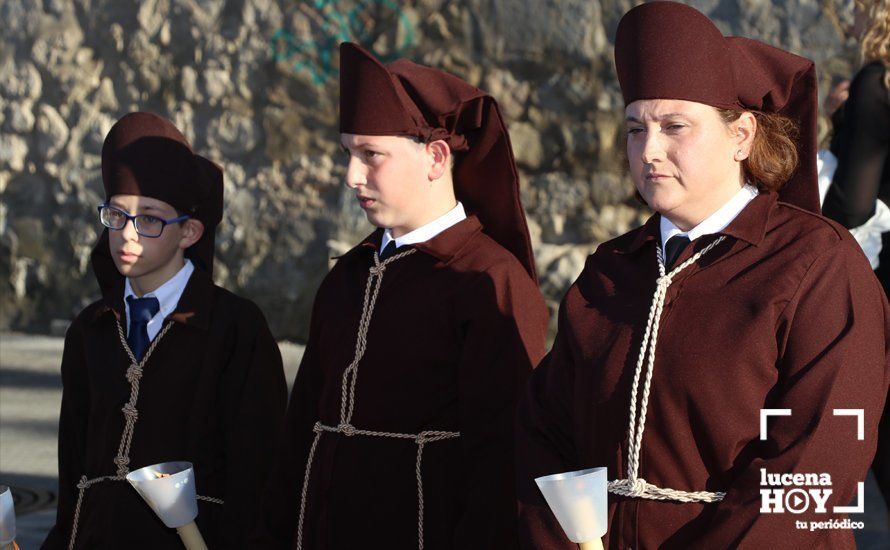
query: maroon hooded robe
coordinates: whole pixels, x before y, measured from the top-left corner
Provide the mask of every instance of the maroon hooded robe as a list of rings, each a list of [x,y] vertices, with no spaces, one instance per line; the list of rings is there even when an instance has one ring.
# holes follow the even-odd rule
[[[194,464],[199,513],[196,522],[209,548],[242,548],[254,517],[286,403],[286,389],[280,353],[260,310],[253,303],[214,285],[211,276],[215,228],[222,215],[222,170],[192,152],[185,139],[170,122],[150,113],[132,113],[122,118],[111,130],[103,148],[103,177],[107,198],[117,194],[138,194],[160,199],[200,219],[206,227],[202,239],[186,252],[196,266],[173,313],[164,322],[165,328],[155,338],[156,347],[144,358],[137,378],[119,332],[127,327],[124,304],[124,279],[112,263],[106,229],[92,253],[93,268],[102,289],[102,298],[84,309],[67,330],[61,368],[63,392],[59,426],[59,499],[56,522],[41,548],[69,549],[75,523],[77,527],[73,548],[99,549],[178,549],[183,547],[176,530],[166,527],[121,474],[160,462],[189,461]],[[136,417],[129,445],[122,448],[127,413]]]
[[[879,285],[859,247],[844,228],[818,215],[814,162],[815,78],[812,62],[751,40],[723,37],[708,19],[690,7],[671,2],[655,2],[636,7],[623,17],[616,36],[616,64],[626,105],[643,98],[682,99],[730,109],[751,109],[791,116],[800,125],[799,168],[779,194],[763,190],[719,233],[698,238],[676,261],[677,267],[720,239],[724,239],[672,277],[657,324],[657,342],[648,397],[634,379],[659,277],[660,217],[657,213],[644,226],[599,246],[561,303],[558,333],[552,350],[533,375],[519,412],[517,456],[522,542],[525,548],[573,548],[533,482],[539,476],[605,465],[610,481],[606,548],[854,548],[850,529],[809,528],[809,523],[845,519],[832,508],[863,498],[857,494],[876,448],[876,429],[888,387],[887,353],[890,312]],[[822,514],[813,503],[805,513],[761,513],[761,490],[798,489],[761,484],[763,475],[786,474],[829,474],[830,484],[799,488],[833,491]],[[629,459],[631,417],[638,430],[645,419],[637,469]],[[690,502],[653,499],[659,488],[700,494]],[[760,438],[761,409],[790,409],[791,415],[769,419],[765,439]],[[863,437],[860,441],[856,418],[842,414],[845,408],[864,411]]]
[[[425,242],[406,246],[380,265],[378,257],[382,228],[340,258],[317,291],[307,346],[290,401],[282,447],[264,507],[262,527],[252,547],[320,549],[375,548],[509,548],[517,546],[512,429],[516,400],[529,372],[543,355],[548,313],[537,285],[510,143],[492,97],[450,75],[402,60],[385,67],[355,45],[341,46],[341,131],[355,134],[402,135],[426,141],[442,139],[461,154],[454,169],[455,193],[471,215]]]

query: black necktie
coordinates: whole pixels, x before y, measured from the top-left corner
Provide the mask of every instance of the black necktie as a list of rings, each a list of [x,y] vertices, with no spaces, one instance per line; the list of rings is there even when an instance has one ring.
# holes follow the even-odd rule
[[[395,242],[395,240],[391,240],[384,248],[379,255],[379,260],[383,261],[394,254],[397,249]]]
[[[685,249],[691,242],[687,235],[675,235],[668,240],[665,246],[665,268],[669,271]]]
[[[150,343],[147,328],[148,323],[160,309],[159,301],[156,297],[137,298],[131,295],[126,298],[129,306],[129,331],[127,342],[137,361],[141,361],[144,354]]]

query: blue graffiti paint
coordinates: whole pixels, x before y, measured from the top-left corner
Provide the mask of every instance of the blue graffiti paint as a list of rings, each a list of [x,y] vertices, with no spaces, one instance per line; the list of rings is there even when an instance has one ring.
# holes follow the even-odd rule
[[[285,28],[278,29],[270,39],[270,50],[274,61],[291,61],[295,71],[309,73],[315,85],[323,85],[336,72],[332,64],[333,53],[341,42],[350,41],[367,44],[375,38],[364,23],[369,18],[373,18],[373,11],[381,9],[393,14],[397,22],[394,31],[403,33],[403,38],[388,55],[379,56],[384,62],[400,57],[414,43],[414,28],[410,20],[397,4],[391,0],[361,0],[344,14],[338,8],[339,0],[313,0],[304,4],[320,22],[313,38],[300,40]]]

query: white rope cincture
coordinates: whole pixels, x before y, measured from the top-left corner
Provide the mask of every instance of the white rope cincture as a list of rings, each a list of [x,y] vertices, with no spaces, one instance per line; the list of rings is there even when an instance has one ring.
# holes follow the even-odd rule
[[[428,443],[460,437],[460,432],[433,430],[423,431],[417,434],[367,430],[354,427],[351,422],[355,406],[355,392],[358,367],[367,347],[367,335],[372,315],[382,283],[383,275],[388,264],[396,260],[414,253],[417,249],[411,249],[394,255],[382,262],[376,252],[374,256],[375,265],[370,268],[363,301],[363,309],[359,324],[354,359],[343,373],[341,387],[340,423],[335,426],[329,426],[317,421],[313,428],[315,435],[309,450],[302,488],[297,529],[297,550],[303,550],[303,530],[311,469],[321,435],[325,432],[339,434],[347,437],[360,436],[412,440],[417,446],[415,467],[418,495],[418,550],[424,549],[423,520],[424,508],[422,474],[422,458],[424,446]]]
[[[125,424],[121,437],[119,448],[113,462],[117,467],[116,475],[110,476],[101,476],[89,480],[84,474],[77,483],[78,493],[73,520],[72,530],[68,548],[73,550],[78,530],[81,510],[85,491],[93,485],[107,481],[125,481],[129,472],[130,450],[138,413],[136,406],[138,400],[141,378],[144,372],[144,368],[157,345],[173,325],[172,321],[166,324],[156,338],[154,338],[141,361],[137,361],[127,342],[123,328],[119,321],[116,321],[120,341],[131,362],[125,374],[125,378],[130,384],[130,397],[127,403],[121,409],[125,419]],[[220,504],[224,504],[223,500],[217,498],[198,495],[197,499]]]
[[[683,502],[719,502],[725,497],[725,492],[711,492],[705,491],[691,492],[659,487],[638,476],[640,451],[647,412],[660,321],[668,289],[674,277],[687,267],[693,264],[724,240],[726,236],[721,236],[667,274],[666,275],[662,248],[660,243],[657,247],[659,274],[635,371],[631,392],[628,437],[628,455],[627,478],[610,481],[608,485],[608,491],[621,496],[659,500],[669,500]],[[639,420],[636,413],[638,389],[644,363],[646,364],[646,373],[640,401]]]

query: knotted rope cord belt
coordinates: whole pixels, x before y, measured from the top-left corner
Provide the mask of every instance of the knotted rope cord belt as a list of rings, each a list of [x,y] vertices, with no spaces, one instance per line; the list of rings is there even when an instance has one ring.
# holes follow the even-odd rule
[[[630,416],[628,434],[628,460],[627,479],[617,479],[609,482],[608,491],[622,496],[660,500],[669,500],[683,502],[720,502],[726,493],[705,491],[691,492],[659,487],[638,476],[640,450],[647,412],[659,325],[668,288],[677,274],[695,262],[725,239],[725,236],[721,236],[666,275],[662,247],[657,245],[657,255],[659,267],[659,276],[652,302],[633,381],[630,404]],[[636,416],[638,389],[644,362],[647,364],[646,374],[641,397],[639,423]]]
[[[367,344],[367,335],[372,315],[381,286],[386,266],[392,262],[416,252],[415,248],[392,256],[381,263],[376,251],[374,257],[375,265],[370,268],[364,296],[363,309],[359,324],[354,358],[342,375],[340,422],[337,426],[328,426],[316,421],[313,429],[315,435],[309,451],[302,489],[297,530],[297,550],[302,550],[303,536],[303,529],[311,469],[317,446],[323,432],[337,433],[347,437],[364,436],[411,440],[417,445],[415,468],[418,493],[418,549],[423,550],[424,546],[423,525],[424,507],[421,463],[424,446],[428,443],[460,437],[459,432],[429,430],[414,434],[410,434],[359,429],[351,424],[355,402],[355,392],[358,366],[365,352]]]
[[[129,400],[122,409],[125,419],[125,424],[117,454],[113,461],[117,468],[116,475],[97,477],[89,480],[84,474],[76,485],[79,491],[74,514],[72,530],[68,549],[73,550],[75,544],[83,498],[86,490],[93,485],[107,481],[125,481],[127,475],[130,471],[128,466],[130,461],[129,454],[138,413],[136,406],[138,398],[140,383],[144,368],[157,345],[167,333],[173,325],[172,321],[166,324],[156,338],[152,341],[141,362],[136,359],[126,340],[126,336],[120,322],[116,321],[119,337],[124,348],[131,361],[131,366],[127,369],[125,377],[130,384],[130,396]],[[197,499],[219,504],[225,503],[222,499],[198,495]]]

